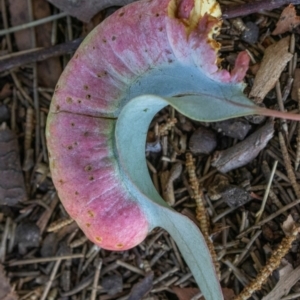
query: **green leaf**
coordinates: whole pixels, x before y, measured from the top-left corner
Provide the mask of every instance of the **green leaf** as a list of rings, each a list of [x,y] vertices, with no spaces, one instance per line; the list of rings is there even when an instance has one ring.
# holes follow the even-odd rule
[[[232,86],[227,85],[228,91],[224,89],[219,95],[214,97],[206,94],[200,95],[191,95],[179,97],[162,97],[151,95],[143,95],[135,98],[128,102],[122,110],[119,116],[116,127],[115,135],[115,139],[119,162],[122,173],[123,179],[130,193],[143,209],[147,216],[152,228],[159,226],[168,231],[176,242],[182,254],[193,273],[194,277],[206,298],[207,299],[222,299],[221,289],[219,288],[218,279],[215,272],[210,253],[203,237],[196,225],[187,218],[177,213],[167,205],[157,192],[153,185],[147,169],[145,157],[145,145],[146,137],[149,125],[156,113],[164,107],[169,104],[185,115],[196,120],[203,121],[213,121],[251,114],[255,113],[255,106],[239,92],[241,97],[237,97],[238,91],[235,94]],[[230,101],[222,97],[227,93],[231,93],[232,97]]]

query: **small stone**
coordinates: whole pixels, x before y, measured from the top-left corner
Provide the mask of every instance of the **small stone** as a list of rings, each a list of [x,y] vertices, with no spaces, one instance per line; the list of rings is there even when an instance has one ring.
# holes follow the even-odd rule
[[[248,22],[244,25],[246,25],[246,28],[241,35],[241,39],[246,42],[250,44],[254,44],[257,42],[259,35],[259,28],[255,23],[251,22]]]
[[[237,207],[241,206],[245,204],[251,200],[251,197],[249,193],[242,188],[234,185],[229,185],[225,187],[220,194],[225,203],[230,207]]]
[[[122,276],[118,275],[109,275],[111,276],[107,276],[102,279],[101,285],[107,293],[107,294],[112,296],[120,292],[122,292],[123,288],[123,281]]]
[[[5,122],[9,120],[10,118],[10,113],[8,107],[5,105],[1,105],[0,103],[0,125],[3,122]]]
[[[203,127],[199,127],[192,135],[189,142],[189,148],[193,154],[197,155],[201,154],[205,154],[205,155],[209,154],[216,148],[217,144],[217,137],[215,132],[214,132],[210,129]]]
[[[44,239],[42,245],[41,250],[40,252],[42,257],[50,257],[55,255],[57,248],[58,243],[58,239],[56,233],[49,233]]]
[[[25,254],[27,252],[27,248],[31,248],[38,247],[40,242],[40,230],[38,226],[34,223],[29,221],[26,221],[19,224],[16,229],[15,238],[15,242],[18,246],[19,247],[19,251],[21,254]]]
[[[229,137],[238,139],[239,140],[243,140],[252,128],[248,121],[242,118],[234,118],[236,119],[231,119],[219,122],[216,122],[212,124],[212,128],[221,133]]]

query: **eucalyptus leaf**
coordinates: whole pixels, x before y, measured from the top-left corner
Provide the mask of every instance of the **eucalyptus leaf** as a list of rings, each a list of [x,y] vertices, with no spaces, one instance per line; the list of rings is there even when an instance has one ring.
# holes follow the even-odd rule
[[[224,98],[225,89],[216,97],[204,94],[167,98],[151,95],[143,95],[135,98],[128,102],[122,110],[117,121],[115,135],[116,146],[119,157],[120,168],[122,171],[123,179],[132,196],[144,210],[150,223],[152,228],[159,226],[167,230],[176,242],[182,254],[193,273],[194,277],[206,298],[207,299],[222,299],[222,294],[220,288],[210,288],[218,286],[218,279],[216,275],[209,251],[202,235],[196,225],[192,223],[189,219],[177,213],[167,206],[166,202],[159,195],[153,185],[147,169],[145,157],[145,145],[146,137],[149,125],[155,114],[164,107],[169,104],[185,115],[199,121],[212,121],[230,118],[237,116],[253,114],[255,111],[255,106],[240,93],[240,97],[236,98],[236,103],[232,101],[228,101]],[[232,92],[232,86],[226,86],[226,87]]]

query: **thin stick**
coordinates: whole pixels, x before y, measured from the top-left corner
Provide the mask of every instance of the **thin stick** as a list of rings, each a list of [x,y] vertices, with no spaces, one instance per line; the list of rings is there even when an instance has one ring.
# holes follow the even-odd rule
[[[61,13],[37,20],[24,24],[13,27],[8,28],[6,29],[0,30],[0,36],[6,35],[12,33],[22,30],[30,28],[44,24],[52,21],[58,19],[65,17],[69,14],[66,13],[64,12],[62,13]]]
[[[291,184],[298,199],[299,197],[300,199],[300,190],[297,181],[296,176],[292,167],[291,161],[288,153],[287,146],[286,146],[284,138],[281,132],[278,133],[279,141],[279,142],[281,149],[287,174]]]
[[[85,256],[82,254],[74,254],[72,255],[68,255],[56,257],[35,258],[31,259],[21,260],[13,261],[8,263],[9,266],[24,265],[40,263],[51,262],[51,261],[64,260],[70,259],[81,258]]]
[[[116,264],[125,268],[135,273],[145,276],[145,271],[142,270],[138,268],[127,263],[120,260],[118,260],[117,259]]]
[[[255,0],[257,1],[252,1],[248,3],[230,7],[226,7],[223,11],[223,15],[221,16],[225,19],[227,19],[245,16],[250,14],[257,13],[264,10],[270,11],[280,7],[287,4],[296,4],[294,5],[300,4],[300,0],[275,0],[277,1],[263,0],[259,1]]]
[[[43,293],[42,297],[39,299],[44,300],[45,300],[48,294],[54,279],[57,273],[59,267],[61,263],[62,259],[58,259],[55,264],[51,273],[51,275]]]
[[[238,235],[236,238],[238,239],[255,229],[256,229],[268,222],[275,218],[287,210],[291,208],[300,203],[300,199],[298,199],[289,204],[276,211],[276,212],[270,215],[266,218],[258,223],[259,224],[254,225]]]
[[[267,186],[265,191],[263,200],[261,206],[260,210],[256,213],[256,219],[255,224],[257,224],[260,220],[262,215],[265,208],[266,202],[269,195],[270,190],[271,186],[274,176],[275,172],[277,167],[278,161],[275,161],[271,172]]]
[[[284,106],[281,90],[280,84],[279,80],[277,80],[275,88],[276,92],[277,101],[280,111],[283,112],[285,111]],[[286,136],[288,136],[288,127],[285,119],[281,119],[280,121],[283,129],[285,133]]]
[[[97,295],[97,288],[100,275],[100,273],[102,265],[102,260],[100,259],[97,264],[96,266],[96,270],[94,275],[94,279],[93,283],[91,296],[90,298],[91,300],[95,300]]]
[[[1,8],[2,16],[4,27],[5,28],[4,31],[9,29],[8,21],[7,16],[5,0],[1,0]],[[10,37],[8,33],[5,33],[6,37],[7,47],[9,52],[12,52],[12,45]]]
[[[299,166],[300,160],[300,125],[298,122],[297,128],[298,126],[297,137],[296,139],[297,143],[296,157],[295,162],[295,170],[296,172]],[[298,110],[300,114],[300,89],[299,87],[297,95],[298,101]]]
[[[15,56],[10,58],[0,58],[0,72],[1,72],[27,64],[34,62],[37,62],[45,60],[51,57],[59,56],[73,52],[77,49],[81,42],[82,42],[83,38],[79,38],[72,41],[45,48],[35,50],[34,49],[28,53],[24,53],[23,51],[15,53]]]

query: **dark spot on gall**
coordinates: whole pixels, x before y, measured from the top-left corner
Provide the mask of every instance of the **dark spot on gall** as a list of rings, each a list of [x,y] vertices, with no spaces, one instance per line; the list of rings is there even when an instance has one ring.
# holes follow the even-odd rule
[[[159,13],[155,13],[157,14],[154,16],[159,17]]]
[[[84,90],[88,90],[89,86],[88,88],[88,85],[85,85],[83,86]]]
[[[118,247],[119,249],[124,247],[125,246],[121,243],[120,243],[116,245],[117,249]]]
[[[72,144],[71,146],[70,144],[67,148],[68,150],[72,150],[73,148]]]
[[[112,38],[112,41],[115,41],[116,39],[116,37],[114,35]]]
[[[92,225],[90,223],[86,223],[86,226],[89,227]]]
[[[84,136],[86,137],[90,134],[88,132],[84,132]]]
[[[86,97],[86,99],[90,100],[91,99],[91,95],[89,94],[87,94]]]
[[[174,61],[171,59],[169,59],[168,62],[171,63]]]
[[[56,107],[57,112],[58,111],[60,110],[60,106],[58,104]]]
[[[84,169],[86,170],[84,171],[88,171],[87,172],[92,170],[92,166],[91,165],[87,165]]]
[[[82,101],[81,100],[78,100],[76,101],[80,104]]]
[[[75,125],[75,123],[72,122],[71,125],[73,128]]]
[[[121,12],[119,15],[121,18],[124,14],[124,12]]]
[[[163,30],[162,26],[161,28],[160,26],[159,31],[162,32]]]
[[[75,56],[75,59],[78,59],[79,55],[77,53]]]
[[[95,239],[99,242],[102,242],[102,238],[97,236]]]
[[[92,177],[91,175],[89,178],[90,181],[93,181],[94,179],[93,175]]]
[[[66,102],[70,104],[71,102],[72,104],[72,98],[71,97],[67,97],[66,100]]]
[[[75,195],[79,195],[79,192],[77,191],[75,191]]]
[[[95,215],[93,211],[89,210],[87,211],[89,212],[87,212],[89,216],[89,217],[93,218]]]

